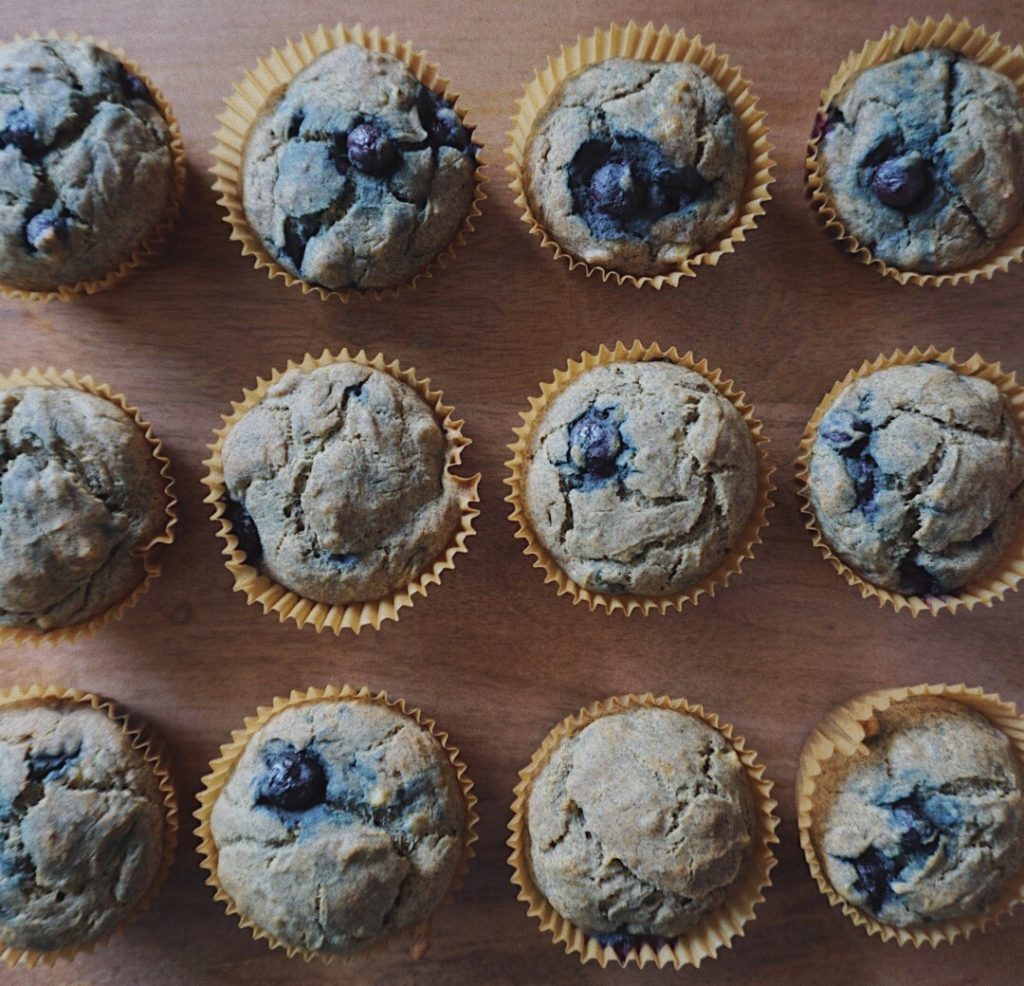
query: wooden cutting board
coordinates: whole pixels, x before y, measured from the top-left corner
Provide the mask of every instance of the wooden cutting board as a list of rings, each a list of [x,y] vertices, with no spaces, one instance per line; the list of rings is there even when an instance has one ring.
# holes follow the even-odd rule
[[[945,10],[922,2],[767,0],[528,2],[205,2],[119,3],[112,0],[3,0],[0,36],[51,29],[89,33],[123,46],[159,83],[181,120],[189,158],[189,194],[183,220],[165,257],[112,291],[66,304],[0,303],[0,365],[66,365],[108,381],[140,406],[169,446],[181,501],[180,535],[152,592],[123,620],[88,641],[57,648],[0,647],[0,684],[60,682],[113,696],[149,719],[167,738],[177,766],[185,825],[174,870],[154,908],[103,949],[52,970],[0,974],[0,981],[58,984],[289,984],[298,982],[529,984],[672,981],[675,973],[584,967],[539,933],[510,886],[504,841],[516,775],[553,723],[597,697],[646,689],[700,701],[737,727],[768,765],[784,817],[773,886],[744,938],[684,981],[708,984],[1001,985],[1021,982],[1024,946],[1021,919],[967,943],[918,952],[867,938],[819,895],[799,853],[792,801],[795,762],[806,733],[830,705],[860,691],[890,685],[965,680],[1024,703],[1024,599],[1017,595],[987,611],[917,620],[864,602],[811,547],[794,500],[791,462],[803,425],[826,388],[863,359],[916,343],[953,346],[1024,371],[1024,268],[971,288],[905,289],[841,255],[816,226],[803,197],[802,159],[820,90],[846,53],[896,22]],[[306,966],[249,939],[202,883],[189,816],[204,766],[246,714],[278,694],[332,681],[383,687],[434,715],[464,752],[480,797],[481,841],[459,899],[436,916],[432,949],[417,965],[401,949],[367,962]],[[381,351],[431,377],[466,420],[469,471],[482,471],[482,515],[468,555],[397,624],[337,638],[278,624],[232,592],[199,483],[211,431],[242,388],[289,358],[348,345]],[[454,265],[415,290],[381,303],[324,304],[266,279],[229,239],[207,173],[216,114],[233,81],[284,38],[339,19],[383,27],[428,49],[472,111],[492,179],[481,225]],[[558,597],[521,553],[503,504],[506,446],[528,395],[570,356],[622,337],[690,348],[737,379],[765,423],[779,487],[764,545],[726,592],[664,617],[607,617]],[[654,292],[588,280],[542,253],[520,220],[503,172],[505,135],[514,100],[548,54],[581,32],[632,16],[671,24],[716,42],[750,77],[767,113],[779,165],[767,216],[737,253],[677,289]],[[1024,42],[1021,0],[963,0],[955,11]]]

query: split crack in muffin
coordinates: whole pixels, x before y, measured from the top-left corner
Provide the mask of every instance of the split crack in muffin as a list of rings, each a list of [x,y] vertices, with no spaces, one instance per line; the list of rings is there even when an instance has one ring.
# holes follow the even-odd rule
[[[95,941],[114,929],[142,899],[159,873],[163,850],[164,817],[157,778],[118,723],[111,721],[105,712],[71,702],[34,702],[0,708],[0,942],[10,948],[51,951]]]
[[[146,576],[141,552],[166,526],[164,480],[147,439],[135,422],[112,401],[68,387],[31,386],[0,390],[0,578],[0,626],[29,627],[46,630],[87,621],[126,597]]]
[[[291,81],[278,100],[253,126],[245,149],[243,199],[248,221],[280,264],[305,282],[332,290],[389,288],[409,281],[440,254],[457,235],[473,201],[477,151],[453,106],[424,86],[398,58],[350,43],[323,54]]]
[[[343,954],[359,950],[393,932],[423,922],[444,898],[455,876],[464,849],[466,808],[454,769],[437,741],[413,720],[390,708],[357,701],[322,700],[285,708],[254,733],[214,805],[209,825],[217,847],[217,877],[241,914],[282,944],[307,950]]]
[[[126,260],[167,211],[174,187],[169,127],[143,81],[129,72],[115,56],[86,41],[31,39],[0,45],[0,283],[24,290],[44,290],[104,277]]]
[[[757,495],[757,456],[750,430],[733,404],[699,374],[667,361],[617,362],[586,371],[554,397],[531,433],[524,482],[526,511],[539,540],[567,575],[582,587],[615,593],[654,594],[678,591],[708,575],[720,565],[751,515]]]

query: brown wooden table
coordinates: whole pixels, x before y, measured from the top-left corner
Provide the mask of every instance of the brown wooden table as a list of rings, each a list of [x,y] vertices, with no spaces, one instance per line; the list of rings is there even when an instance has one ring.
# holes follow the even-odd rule
[[[120,3],[108,0],[3,0],[0,36],[52,28],[95,34],[123,46],[156,78],[181,119],[189,157],[189,197],[182,224],[163,259],[111,292],[65,304],[0,303],[0,365],[66,365],[108,381],[140,405],[171,449],[181,502],[180,536],[154,589],[123,621],[80,644],[52,649],[0,647],[0,684],[62,682],[114,696],[145,716],[169,738],[186,822],[175,867],[154,908],[99,952],[54,969],[0,974],[3,982],[129,984],[284,984],[312,982],[495,984],[670,981],[677,973],[585,967],[540,935],[510,886],[504,839],[515,775],[553,723],[597,697],[647,689],[702,701],[746,734],[776,782],[783,820],[775,882],[745,938],[683,981],[737,984],[1012,984],[1024,979],[1024,924],[1020,919],[967,943],[916,952],[868,938],[828,905],[808,875],[797,843],[792,796],[795,762],[805,735],[829,705],[859,691],[896,684],[967,680],[1024,703],[1024,599],[1017,595],[988,611],[915,620],[860,600],[813,549],[797,513],[790,464],[802,426],[825,389],[861,359],[914,343],[953,346],[1024,371],[1024,268],[970,289],[905,289],[839,254],[816,226],[802,196],[802,157],[820,89],[847,52],[897,21],[945,10],[922,2],[779,0],[650,0],[643,4],[441,0]],[[330,682],[366,683],[405,697],[437,717],[463,749],[482,803],[479,853],[457,901],[436,916],[432,950],[418,965],[399,949],[368,962],[305,966],[250,940],[203,886],[188,817],[205,764],[246,714],[288,689]],[[290,357],[345,345],[381,350],[430,376],[467,420],[469,469],[483,471],[482,515],[468,555],[397,624],[337,638],[278,624],[232,592],[199,483],[209,434],[240,389]],[[413,292],[380,303],[326,304],[267,280],[228,238],[207,174],[214,118],[234,79],[283,38],[337,20],[378,24],[426,48],[461,93],[479,127],[492,180],[480,228],[454,265]],[[505,446],[528,395],[571,355],[621,336],[691,348],[736,378],[765,422],[780,488],[765,544],[725,593],[665,617],[608,617],[560,599],[521,553],[503,503]],[[514,98],[549,52],[593,27],[632,17],[680,26],[716,42],[751,76],[773,132],[778,178],[765,220],[738,253],[675,290],[642,291],[589,280],[548,259],[520,222],[503,174],[505,137]],[[964,0],[955,11],[1024,42],[1021,0]]]

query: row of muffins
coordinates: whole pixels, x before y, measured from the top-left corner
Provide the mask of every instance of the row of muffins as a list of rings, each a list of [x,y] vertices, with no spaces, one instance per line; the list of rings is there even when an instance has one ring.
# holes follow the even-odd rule
[[[457,473],[468,438],[441,394],[396,361],[326,351],[257,381],[217,430],[204,482],[236,589],[267,611],[319,630],[379,628],[450,569],[473,531],[480,478]],[[611,612],[665,612],[724,587],[760,541],[773,488],[761,424],[732,382],[690,355],[638,343],[583,354],[541,387],[516,431],[506,482],[518,537],[561,594]],[[865,594],[916,614],[992,603],[1021,579],[1024,497],[1024,390],[997,365],[933,350],[900,352],[851,371],[822,401],[805,430],[797,464],[808,529],[838,571]],[[6,562],[0,575],[0,639],[54,642],[94,630],[132,605],[159,570],[159,551],[173,540],[177,505],[167,459],[150,427],[125,399],[87,377],[36,370],[0,377],[0,547]]]
[[[446,81],[408,42],[338,25],[274,50],[227,100],[212,167],[233,236],[261,269],[323,297],[382,292],[414,281],[446,258],[472,227],[484,195],[479,145]],[[701,39],[632,24],[599,32],[560,53],[526,90],[511,135],[509,174],[531,231],[571,265],[634,284],[671,285],[736,248],[765,209],[772,164],[764,117],[740,72]],[[1024,256],[1024,51],[950,17],[894,29],[849,57],[824,92],[807,159],[808,188],[820,216],[852,253],[904,283],[947,283],[986,277]],[[20,297],[63,297],[107,287],[143,260],[167,234],[185,193],[185,155],[175,118],[162,94],[123,53],[78,38],[23,39],[0,47],[0,184],[6,200],[0,211],[0,287]]]
[[[458,750],[434,722],[401,700],[345,686],[293,692],[256,711],[220,750],[198,796],[198,850],[216,896],[253,936],[303,958],[364,955],[402,936],[421,957],[429,943],[429,918],[465,873],[475,839],[476,798]],[[512,881],[544,931],[583,961],[695,966],[741,935],[771,881],[778,819],[764,767],[731,726],[687,700],[632,694],[596,702],[553,728],[519,776],[510,824]],[[833,708],[804,745],[796,785],[799,834],[808,865],[824,894],[867,932],[904,944],[951,942],[1002,918],[1024,899],[1024,722],[1012,705],[975,687],[923,685],[872,692]],[[100,943],[153,899],[170,866],[177,837],[178,807],[170,766],[154,736],[109,700],[81,691],[35,686],[0,693],[0,955],[10,965],[54,962]]]

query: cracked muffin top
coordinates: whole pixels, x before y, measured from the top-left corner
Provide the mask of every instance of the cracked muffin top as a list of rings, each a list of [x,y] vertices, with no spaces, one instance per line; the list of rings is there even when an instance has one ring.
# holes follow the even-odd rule
[[[855,380],[838,395],[820,421],[810,454],[809,495],[821,532],[840,557],[872,584],[911,595],[933,595],[952,592],[980,577],[996,563],[1014,535],[1024,507],[1024,449],[1009,402],[991,382],[956,372],[941,361],[886,368]]]
[[[720,732],[692,714],[654,708],[640,708],[600,717],[558,745],[531,784],[527,800],[530,864],[538,888],[556,911],[590,936],[614,947],[642,943],[644,936],[673,937],[688,931],[724,901],[750,858],[754,829],[754,799],[748,775],[735,750]]]
[[[286,707],[252,735],[214,805],[209,825],[217,848],[217,877],[242,915],[282,944],[314,951],[349,953],[364,948],[390,933],[423,922],[442,901],[456,874],[466,839],[466,806],[453,766],[437,741],[413,720],[391,708],[367,702],[327,699]]]
[[[69,387],[31,386],[0,391],[0,626],[29,628],[44,631],[90,621],[128,596],[145,577],[144,552],[167,525],[165,483],[149,442],[134,420],[112,401]]]
[[[747,147],[735,113],[725,94],[701,68],[684,62],[657,63],[618,58],[592,65],[567,79],[551,96],[531,131],[524,154],[527,196],[534,216],[561,248],[589,264],[635,275],[653,275],[677,269],[682,261],[711,247],[737,222],[747,169]]]
[[[749,519],[757,497],[757,457],[752,433],[734,405],[701,375],[670,362],[646,361],[606,364],[584,372],[556,395],[532,429],[524,465],[524,506],[534,533],[562,570],[581,587],[607,593],[642,595],[678,592],[710,574],[720,566]]]
[[[817,150],[825,187],[845,228],[882,260],[905,271],[942,272],[973,264],[988,255],[1019,220],[1024,210],[1024,106],[1015,85],[1005,76],[946,49],[924,49],[863,71],[837,95],[818,129],[823,135]]]
[[[1021,796],[1021,769],[1008,738],[982,715],[962,703],[935,697],[912,697],[878,713],[864,742],[866,753],[828,759],[817,785],[811,833],[829,881],[840,896],[886,924],[904,927],[960,918],[981,912],[1024,867],[1024,807]]]
[[[245,149],[243,199],[247,220],[280,265],[306,282],[332,290],[390,288],[408,282],[451,244],[470,209],[474,194],[476,149],[453,106],[420,83],[405,65],[393,56],[349,43],[324,54],[293,79],[266,113],[253,125]]]
[[[275,581],[309,599],[334,605],[378,599],[409,582],[442,554],[458,527],[461,510],[457,482],[447,469],[448,445],[441,423],[418,393],[386,372],[353,363],[339,362],[308,371],[290,370],[230,429],[222,450],[227,513],[249,564],[259,568]]]
[[[173,195],[174,179],[169,127],[143,81],[129,72],[115,56],[85,41],[34,39],[0,45],[0,284],[24,290],[51,290],[60,286],[100,279],[126,261],[165,215]]]
[[[158,877],[163,851],[165,819],[157,777],[121,727],[103,711],[72,701],[38,700],[0,707],[0,943],[7,947],[45,952],[92,942],[111,932],[134,909]]]

